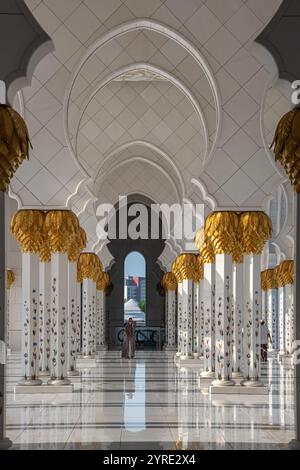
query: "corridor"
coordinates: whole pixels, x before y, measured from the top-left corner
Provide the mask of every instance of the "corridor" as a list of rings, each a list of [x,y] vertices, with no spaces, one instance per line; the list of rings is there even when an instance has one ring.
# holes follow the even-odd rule
[[[110,352],[99,355],[96,368],[82,370],[72,395],[62,394],[53,395],[45,394],[14,395],[14,386],[22,376],[20,355],[14,354],[10,356],[7,371],[7,409],[6,434],[13,442],[13,449],[100,449],[104,450],[131,449],[163,449],[167,450],[184,449],[282,449],[294,438],[293,383],[293,371],[285,368],[275,360],[269,360],[268,364],[262,366],[262,380],[271,387],[269,396],[244,396],[230,395],[211,398],[207,388],[203,387],[196,369],[179,369],[174,362],[174,356],[163,352],[138,352],[135,361],[121,360],[119,352]]]

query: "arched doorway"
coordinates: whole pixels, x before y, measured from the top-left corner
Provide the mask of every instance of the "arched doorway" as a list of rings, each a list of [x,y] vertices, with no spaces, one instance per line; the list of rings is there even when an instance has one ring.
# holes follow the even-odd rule
[[[134,252],[143,257],[146,266],[145,293],[145,303],[146,307],[145,326],[150,329],[164,329],[164,299],[157,290],[157,286],[161,279],[164,273],[158,263],[158,259],[165,248],[165,242],[162,235],[162,230],[159,230],[159,237],[155,239],[151,239],[151,205],[153,201],[141,195],[133,195],[128,197],[128,211],[133,204],[141,203],[146,206],[148,213],[148,223],[149,237],[146,239],[133,239],[129,237],[122,239],[116,238],[111,240],[107,246],[115,260],[113,265],[109,272],[110,278],[114,287],[112,293],[107,299],[108,327],[108,345],[109,349],[118,349],[120,346],[120,338],[117,337],[120,330],[124,325],[124,267],[127,256]],[[119,233],[118,226],[119,220],[117,207],[116,225],[117,229],[116,233]],[[131,217],[128,217],[128,226],[131,221]]]
[[[127,322],[131,318],[136,322],[137,326],[146,326],[146,302],[147,280],[147,275],[146,262],[144,256],[140,253],[136,251],[133,251],[126,256],[124,264],[124,322]]]

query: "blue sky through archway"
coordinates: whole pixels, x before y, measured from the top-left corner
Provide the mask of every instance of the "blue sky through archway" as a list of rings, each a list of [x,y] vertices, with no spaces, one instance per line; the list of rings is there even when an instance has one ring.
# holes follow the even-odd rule
[[[127,257],[125,261],[125,276],[134,276],[145,277],[146,273],[145,272],[145,260],[144,258],[140,253],[136,252],[131,252]]]

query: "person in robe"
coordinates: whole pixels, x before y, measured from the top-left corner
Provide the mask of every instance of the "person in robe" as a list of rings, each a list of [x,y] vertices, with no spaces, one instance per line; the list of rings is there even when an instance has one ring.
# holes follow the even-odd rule
[[[136,342],[136,327],[135,323],[132,318],[129,318],[129,319],[125,327],[124,337],[123,341],[122,352],[122,358],[133,359],[135,354]]]

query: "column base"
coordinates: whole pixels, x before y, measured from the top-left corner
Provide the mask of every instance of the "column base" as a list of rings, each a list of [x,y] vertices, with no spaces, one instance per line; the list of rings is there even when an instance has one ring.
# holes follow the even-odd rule
[[[240,372],[233,372],[232,374],[232,378],[234,379],[238,379],[243,378],[243,374]]]
[[[189,358],[181,359],[180,357],[179,361],[177,358],[176,365],[177,367],[188,368],[194,368],[201,369],[203,366],[202,360],[199,358],[187,357]]]
[[[171,346],[173,345],[168,346],[170,345],[166,345],[164,348],[165,351],[168,352],[175,352],[177,348],[177,346],[175,345]]]
[[[50,375],[50,371],[48,370],[41,370],[43,371],[39,371],[39,377],[51,376]]]
[[[70,380],[66,378],[62,379],[57,379],[57,378],[55,379],[50,379],[47,383],[48,386],[64,386],[69,385],[71,384]]]
[[[23,379],[25,380],[21,380],[18,384],[20,386],[30,387],[41,386],[42,384],[42,380],[38,379]]]
[[[239,385],[234,385],[236,386],[211,386],[210,389],[210,394],[213,395],[224,395],[225,398],[229,395],[239,395],[248,396],[246,395],[253,396],[260,396],[264,397],[269,395],[269,391],[268,387],[264,386],[260,387],[247,387]],[[222,400],[223,402],[223,397]]]
[[[282,355],[278,356],[278,359],[281,364],[286,365],[292,365],[293,357],[293,355],[289,354],[284,354],[286,355]]]
[[[72,394],[73,390],[73,386],[72,384],[62,385],[61,384],[53,385],[44,384],[38,387],[31,387],[19,385],[15,386],[15,395],[35,394],[40,395],[44,394],[53,395],[51,396],[62,393],[67,394]]]
[[[72,378],[73,377],[78,377],[80,374],[78,370],[70,370],[67,372],[67,376]]]
[[[13,445],[12,441],[8,438],[4,438],[0,440],[0,450],[7,450]]]
[[[213,379],[215,378],[215,372],[211,371],[204,371],[200,373],[200,377],[204,378]]]
[[[280,350],[278,353],[279,356],[283,356],[286,355],[286,351],[284,351]]]
[[[235,386],[235,382],[233,380],[217,379],[212,382],[212,387],[230,387]]]
[[[181,361],[194,360],[194,355],[181,355],[180,358]]]
[[[264,387],[264,384],[260,381],[256,379],[246,379],[242,381],[241,381],[240,385],[244,387]]]

